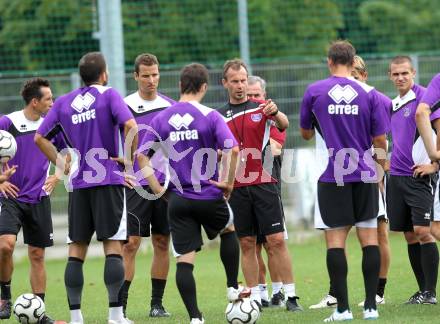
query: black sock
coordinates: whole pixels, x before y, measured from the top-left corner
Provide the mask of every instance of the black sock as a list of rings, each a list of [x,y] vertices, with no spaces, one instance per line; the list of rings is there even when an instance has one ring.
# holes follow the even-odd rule
[[[131,283],[131,281],[125,280],[119,292],[119,299],[122,303],[124,315],[125,315],[127,304],[128,298],[128,294]]]
[[[327,250],[327,266],[329,274],[330,280],[334,289],[335,296],[337,299],[338,304],[337,306],[338,312],[343,312],[349,309],[348,301],[347,278],[348,269],[347,262],[344,249],[340,248],[331,248]]]
[[[106,255],[104,269],[104,280],[108,293],[109,303],[109,307],[118,307],[122,306],[122,302],[119,297],[119,293],[124,281],[124,268],[123,263],[122,256],[117,254],[110,254]]]
[[[196,286],[193,274],[193,270],[194,266],[192,264],[184,262],[178,262],[176,272],[176,282],[179,292],[184,303],[190,318],[203,318],[198,308],[197,302],[196,291]]]
[[[164,294],[164,290],[166,285],[167,280],[161,279],[157,279],[153,278],[151,279],[152,287],[152,291],[151,306],[156,305],[162,305],[162,299]]]
[[[71,310],[81,309],[81,299],[82,291],[84,283],[83,270],[83,260],[73,257],[69,257],[68,260],[65,271],[64,279],[66,288],[69,306],[70,311]]]
[[[10,280],[6,282],[0,282],[1,295],[1,299],[4,300],[10,300],[11,298],[11,280]]]
[[[412,269],[417,281],[418,285],[420,291],[423,291],[425,288],[425,279],[423,270],[421,262],[421,250],[420,245],[418,242],[413,244],[408,244],[408,254],[410,262]]]
[[[380,253],[378,245],[370,245],[362,248],[363,253],[362,262],[362,269],[364,280],[365,292],[366,296],[364,305],[364,309],[376,309],[376,303],[375,299],[378,283],[380,267]]]
[[[333,296],[331,297],[335,297],[335,291],[332,283],[330,280],[330,283],[328,295]]]
[[[377,285],[377,290],[376,294],[382,297],[384,296],[384,292],[387,280],[387,278],[379,278],[378,287]]]
[[[36,293],[35,295],[41,298],[44,303],[45,297],[45,293]]]
[[[220,254],[221,260],[224,266],[227,279],[227,287],[234,287],[236,290],[238,287],[238,282],[239,260],[239,256],[240,250],[238,240],[235,232],[228,232],[220,236]]]
[[[424,291],[436,292],[437,279],[438,274],[439,260],[439,254],[438,249],[436,243],[427,243],[425,244],[421,244],[420,248],[421,250],[421,262],[425,279],[425,284]]]

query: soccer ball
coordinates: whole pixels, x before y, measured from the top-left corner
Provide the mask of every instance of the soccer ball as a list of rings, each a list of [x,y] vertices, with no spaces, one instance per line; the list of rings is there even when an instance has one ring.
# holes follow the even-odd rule
[[[26,293],[19,296],[16,300],[13,306],[13,312],[15,316],[19,323],[24,324],[34,324],[38,323],[39,319],[45,314],[45,305],[42,299],[35,295],[30,293]]]
[[[252,324],[256,322],[259,318],[260,314],[259,308],[255,301],[251,300],[248,298],[244,298],[228,304],[225,313],[226,319],[228,323],[233,324],[239,324],[248,323]]]
[[[15,156],[17,149],[17,144],[15,138],[8,132],[4,130],[0,130],[0,161],[1,163],[5,163],[7,162]]]

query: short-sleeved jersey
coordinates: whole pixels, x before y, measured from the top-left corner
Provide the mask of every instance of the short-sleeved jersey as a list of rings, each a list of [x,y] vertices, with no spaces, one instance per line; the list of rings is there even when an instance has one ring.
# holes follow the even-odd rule
[[[422,139],[419,135],[416,124],[415,117],[416,109],[426,90],[425,88],[419,85],[413,85],[411,89],[402,97],[398,96],[392,100],[391,121],[391,133],[393,141],[393,146],[390,164],[390,174],[402,176],[413,176],[412,166],[416,164],[429,164],[430,160],[423,143]],[[431,134],[435,137],[434,130]]]
[[[214,110],[194,101],[189,102],[179,102],[162,111],[152,120],[151,125],[155,132],[146,132],[141,144],[147,148],[151,142],[158,142],[164,154],[168,159],[170,177],[171,190],[185,198],[202,200],[213,199],[218,199],[222,197],[222,191],[208,181],[212,180],[218,180],[217,150],[224,150],[237,146],[237,142],[219,113]]]
[[[150,101],[141,98],[138,91],[132,94],[124,98],[124,100],[129,107],[138,125],[139,132],[138,133],[138,138],[142,139],[146,131],[145,127],[149,126],[153,118],[159,113],[168,107],[175,103],[175,101],[159,93],[155,99]],[[157,166],[156,169],[156,176],[160,183],[164,183],[165,179],[166,166],[167,162],[159,150],[152,158],[152,163]],[[137,161],[134,162],[134,172],[140,176],[137,176],[139,184],[143,186],[148,184],[139,172],[139,167]]]
[[[376,165],[372,157],[371,147],[373,138],[388,132],[386,109],[383,105],[383,101],[379,98],[378,92],[373,88],[352,78],[332,76],[326,79],[318,81],[308,86],[302,101],[300,115],[300,126],[304,129],[311,129],[315,127],[325,141],[329,154],[329,160],[326,168],[319,180],[323,182],[376,182]]]
[[[239,187],[264,183],[276,183],[276,181],[263,167],[263,151],[268,143],[270,136],[270,131],[272,124],[272,120],[263,113],[263,109],[260,107],[261,101],[249,100],[240,104],[233,104],[229,103],[217,110],[223,117],[238,143],[240,144],[240,158],[234,187]]]
[[[440,106],[440,73],[436,75],[435,75],[431,81],[430,82],[420,102],[423,103],[427,104],[430,108],[432,112],[435,112],[439,110]]]
[[[123,171],[124,167],[109,158],[122,156],[122,145],[120,131],[120,127],[133,117],[122,97],[112,88],[99,85],[93,85],[80,88],[58,98],[50,111],[39,128],[37,132],[46,138],[50,138],[59,132],[64,133],[69,145],[79,153],[79,163],[77,172],[73,175],[71,180],[73,189],[110,185],[119,185],[124,184]]]
[[[47,193],[43,190],[43,186],[48,176],[49,168],[49,162],[45,155],[41,152],[34,142],[34,136],[36,131],[43,121],[42,117],[35,121],[28,120],[25,116],[23,111],[22,110],[0,117],[0,129],[8,131],[14,136],[17,143],[17,151],[15,156],[9,161],[9,165],[18,165],[16,173],[8,181],[17,186],[20,190],[16,199],[21,202],[32,203],[36,203],[40,201],[42,197],[47,196]],[[64,146],[60,138],[56,136],[54,144],[58,148],[63,148]]]

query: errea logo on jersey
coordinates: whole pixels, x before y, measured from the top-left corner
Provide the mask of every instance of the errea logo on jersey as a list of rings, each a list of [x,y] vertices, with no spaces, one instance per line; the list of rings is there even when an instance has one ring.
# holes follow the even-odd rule
[[[359,94],[349,85],[343,87],[337,83],[328,93],[328,94],[336,104],[330,104],[328,107],[328,113],[331,114],[358,115],[358,111],[359,109],[358,105],[349,105]],[[344,100],[345,104],[341,104]]]
[[[193,122],[194,118],[188,113],[186,113],[182,116],[177,113],[172,115],[168,122],[172,126],[177,130],[170,132],[170,138],[172,142],[184,140],[198,139],[198,131],[194,129],[195,130],[189,130],[189,125]],[[181,130],[182,128],[187,130]]]
[[[91,106],[95,101],[96,98],[88,92],[84,95],[78,94],[72,102],[71,106],[74,110],[78,112],[78,114],[72,114],[72,124],[78,124],[96,118],[96,114],[95,109],[89,110]]]

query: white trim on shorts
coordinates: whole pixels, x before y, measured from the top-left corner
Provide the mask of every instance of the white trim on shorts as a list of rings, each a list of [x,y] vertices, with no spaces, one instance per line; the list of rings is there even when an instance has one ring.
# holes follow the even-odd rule
[[[118,231],[117,230],[116,234],[109,238],[107,239],[110,240],[116,240],[123,241],[127,240],[127,234],[128,236],[127,229],[127,212],[126,199],[126,195],[125,188],[123,188],[123,195],[124,193],[123,202],[123,208],[122,215]]]
[[[437,181],[436,188],[434,194],[433,213],[433,221],[440,221],[440,204],[439,193],[440,195],[439,189],[439,185],[440,181]]]

